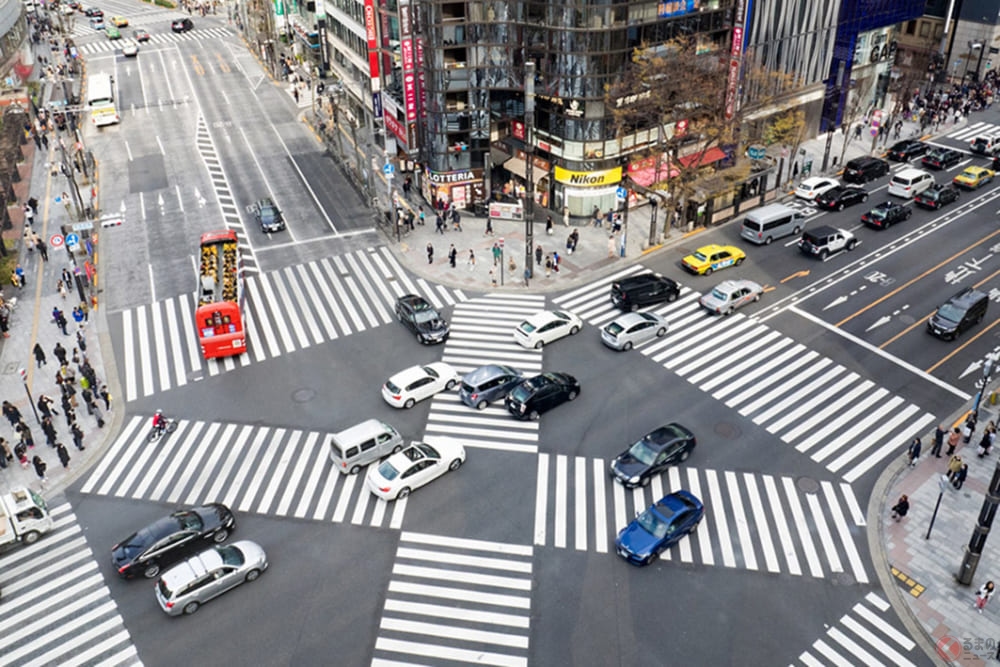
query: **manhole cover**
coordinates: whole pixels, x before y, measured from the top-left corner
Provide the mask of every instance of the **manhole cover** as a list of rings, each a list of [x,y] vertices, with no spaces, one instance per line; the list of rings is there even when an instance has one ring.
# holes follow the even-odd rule
[[[715,434],[721,437],[729,439],[733,439],[739,436],[741,432],[735,425],[723,422],[717,424],[714,429]]]
[[[796,485],[799,490],[804,493],[813,494],[818,493],[820,486],[817,480],[806,477],[797,478]]]
[[[905,325],[910,325],[912,324],[917,320],[913,317],[908,315],[901,315],[897,318],[901,323]]]
[[[844,573],[835,573],[832,578],[834,585],[847,586],[852,586],[857,583],[855,577],[849,573],[844,572]]]
[[[316,392],[312,389],[308,388],[304,388],[295,391],[292,396],[294,402],[300,403],[309,402],[315,398]]]

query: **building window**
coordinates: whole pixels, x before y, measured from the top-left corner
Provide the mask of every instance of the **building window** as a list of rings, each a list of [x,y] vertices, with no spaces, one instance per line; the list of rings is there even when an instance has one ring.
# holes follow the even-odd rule
[[[930,38],[930,30],[931,24],[927,21],[920,21],[919,35],[923,38]]]
[[[913,20],[907,22],[905,32],[907,35],[911,35],[915,34],[916,30],[916,25],[917,21]]]

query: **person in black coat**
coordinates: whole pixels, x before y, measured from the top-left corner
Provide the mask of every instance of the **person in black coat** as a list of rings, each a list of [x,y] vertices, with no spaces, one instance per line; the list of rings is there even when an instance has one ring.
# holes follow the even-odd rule
[[[909,509],[908,495],[903,494],[900,498],[897,504],[892,507],[892,518],[898,522],[901,518],[905,517]]]
[[[36,360],[37,366],[39,368],[47,363],[45,354],[44,350],[41,346],[40,343],[36,343],[33,349],[34,356]]]
[[[8,420],[12,427],[16,427],[22,420],[22,415],[16,407],[8,401],[3,401],[2,406],[2,413]]]
[[[959,471],[954,474],[953,479],[953,485],[956,490],[961,489],[967,476],[968,472],[968,464],[963,464]]]
[[[56,448],[58,457],[63,467],[67,468],[70,461],[70,456],[65,446],[61,443],[57,443]]]
[[[32,460],[32,464],[37,475],[40,480],[43,488],[47,481],[46,475],[47,465],[38,455],[35,455]]]

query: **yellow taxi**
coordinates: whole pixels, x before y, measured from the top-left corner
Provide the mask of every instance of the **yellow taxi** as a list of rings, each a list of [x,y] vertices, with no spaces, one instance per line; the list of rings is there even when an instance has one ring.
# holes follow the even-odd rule
[[[111,24],[119,28],[126,27],[130,24],[126,18],[119,16],[115,16],[110,19]]]
[[[740,264],[745,260],[746,256],[742,250],[734,246],[713,244],[698,248],[695,252],[683,258],[682,267],[686,270],[697,275],[709,275],[717,270]]]
[[[977,166],[970,166],[965,169],[953,179],[953,183],[957,186],[968,189],[976,189],[992,181],[996,172],[986,168]]]

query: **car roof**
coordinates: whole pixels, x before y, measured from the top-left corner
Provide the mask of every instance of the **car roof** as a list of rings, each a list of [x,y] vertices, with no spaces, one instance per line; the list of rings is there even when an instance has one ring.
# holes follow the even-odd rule
[[[614,281],[613,285],[616,284],[624,288],[640,285],[643,285],[654,282],[669,281],[669,279],[651,272],[647,272]]]
[[[496,376],[509,373],[517,374],[517,371],[511,367],[497,364],[488,364],[472,370],[463,377],[463,381],[469,384],[477,384],[483,381]]]
[[[616,317],[612,322],[624,328],[640,322],[648,321],[650,315],[654,317],[658,320],[663,320],[662,316],[655,313],[627,312],[629,313],[623,313]]]
[[[551,321],[555,319],[562,319],[555,315],[555,311],[540,311],[527,317],[525,320],[534,325],[543,324]]]
[[[167,570],[162,577],[170,590],[175,591],[180,587],[202,576],[206,573],[222,566],[223,560],[215,548],[212,548],[188,558]]]
[[[840,232],[840,230],[834,227],[826,225],[821,225],[805,231],[803,235],[810,237],[818,237],[832,235]]]
[[[428,375],[424,369],[425,365],[417,365],[405,369],[392,376],[390,379],[393,383],[404,387],[411,382]],[[426,366],[431,366],[431,364],[426,364]]]

